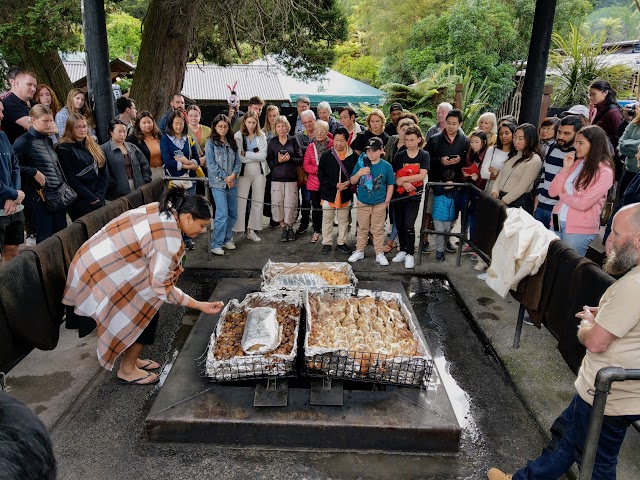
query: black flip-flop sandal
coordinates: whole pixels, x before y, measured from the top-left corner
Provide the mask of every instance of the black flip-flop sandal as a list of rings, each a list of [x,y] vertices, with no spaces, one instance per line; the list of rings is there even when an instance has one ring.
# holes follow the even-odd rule
[[[126,385],[133,385],[140,386],[151,385],[155,384],[159,382],[159,375],[158,377],[157,375],[155,380],[150,382],[140,383],[141,381],[145,380],[154,374],[150,372],[144,377],[129,381],[121,378],[117,376],[118,383]]]
[[[139,368],[146,371],[151,371],[156,370],[161,368],[161,365],[157,362],[152,360],[148,360],[148,362],[143,366],[137,368]],[[157,364],[159,366],[151,368],[149,367],[153,364]]]

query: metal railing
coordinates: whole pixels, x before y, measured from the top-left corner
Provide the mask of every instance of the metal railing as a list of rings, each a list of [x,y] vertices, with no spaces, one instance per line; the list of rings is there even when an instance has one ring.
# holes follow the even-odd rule
[[[607,398],[611,389],[611,383],[618,381],[627,381],[640,380],[640,369],[624,369],[620,367],[606,367],[599,370],[596,376],[595,383],[595,393],[587,433],[585,439],[584,449],[580,471],[579,480],[591,480],[592,478],[597,449],[601,432]],[[634,422],[632,425],[640,432],[640,426],[639,422]]]
[[[467,234],[468,226],[468,212],[471,200],[471,192],[480,193],[485,193],[471,183],[456,183],[434,182],[427,182],[424,187],[425,193],[425,197],[421,222],[420,237],[418,249],[418,265],[421,264],[424,241],[424,236],[430,234],[443,235],[447,237],[455,237],[459,239],[456,255],[456,266],[460,267],[462,251],[464,244],[469,245],[474,251],[485,263],[489,264],[490,260],[489,256],[475,245],[469,238]],[[438,187],[438,186],[458,188],[458,193],[464,192],[465,197],[464,208],[461,209],[461,228],[459,233],[451,232],[439,232],[434,229],[430,229],[425,225],[428,208],[429,190],[433,187]]]
[[[180,177],[164,176],[163,179],[164,182],[168,182],[174,180],[179,181],[183,181],[200,182],[204,184],[205,188],[205,196],[213,206],[213,204],[209,187],[209,181],[207,177]],[[210,223],[207,227],[207,256],[209,262],[212,258],[211,249],[211,234],[212,226]],[[213,217],[212,220],[213,223]]]

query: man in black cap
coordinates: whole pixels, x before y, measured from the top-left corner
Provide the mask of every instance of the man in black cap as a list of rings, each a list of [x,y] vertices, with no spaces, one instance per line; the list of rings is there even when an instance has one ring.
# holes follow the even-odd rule
[[[384,131],[390,136],[397,134],[397,125],[400,118],[403,112],[403,106],[399,103],[393,103],[390,107],[390,123],[387,124]]]

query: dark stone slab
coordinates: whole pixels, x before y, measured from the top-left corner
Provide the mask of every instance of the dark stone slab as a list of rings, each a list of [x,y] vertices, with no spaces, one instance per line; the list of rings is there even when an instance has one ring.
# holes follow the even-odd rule
[[[204,352],[218,316],[202,315],[194,326],[159,393],[146,419],[146,430],[149,441],[194,442],[278,448],[298,448],[352,450],[371,450],[417,452],[458,452],[461,431],[445,389],[434,366],[432,386],[427,390],[397,387],[387,387],[379,391],[352,389],[345,382],[343,406],[319,406],[310,404],[310,389],[289,386],[288,401],[286,407],[254,407],[255,386],[208,383],[198,375],[195,362]],[[211,299],[227,301],[231,298],[242,298],[248,293],[259,290],[260,279],[224,279],[218,283]],[[404,294],[406,305],[410,305],[401,283],[377,282],[360,282],[359,287],[374,290],[394,291]]]

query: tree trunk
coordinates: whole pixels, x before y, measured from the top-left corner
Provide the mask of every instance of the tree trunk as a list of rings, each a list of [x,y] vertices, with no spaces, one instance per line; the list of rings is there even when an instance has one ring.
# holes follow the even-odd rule
[[[181,93],[189,50],[194,34],[196,19],[202,0],[186,3],[177,2],[173,0],[151,0],[143,26],[143,32],[138,63],[131,89],[131,97],[136,100],[139,111],[148,110],[158,119],[168,107],[172,94]]]
[[[27,69],[32,70],[36,75],[37,82],[46,84],[52,87],[62,106],[65,104],[68,93],[73,87],[67,72],[57,51],[51,51],[42,53],[30,48],[25,48],[21,55]]]

